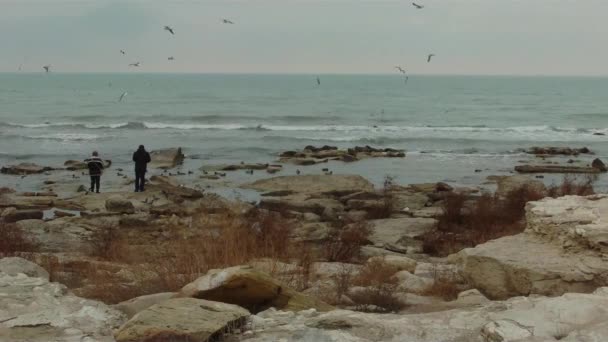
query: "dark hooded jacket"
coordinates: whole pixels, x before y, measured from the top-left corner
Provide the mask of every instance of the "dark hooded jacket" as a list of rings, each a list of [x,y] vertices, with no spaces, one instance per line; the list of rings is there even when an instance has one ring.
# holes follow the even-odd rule
[[[133,154],[133,158],[132,158],[135,163],[135,171],[138,172],[146,172],[147,170],[147,165],[151,160],[150,154],[143,148],[140,148]]]
[[[101,176],[102,172],[103,172],[104,166],[103,162],[99,157],[93,156],[91,158],[84,160],[87,164],[90,176]]]

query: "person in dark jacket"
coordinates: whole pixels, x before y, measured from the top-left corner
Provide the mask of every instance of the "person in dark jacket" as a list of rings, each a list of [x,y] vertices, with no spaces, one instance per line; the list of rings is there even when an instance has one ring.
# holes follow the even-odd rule
[[[145,175],[147,171],[147,165],[151,160],[150,154],[146,151],[143,145],[140,145],[137,151],[133,153],[133,158],[132,158],[135,163],[135,177],[136,175],[135,184],[135,192],[143,192],[144,190],[145,179]]]
[[[98,151],[93,151],[91,157],[84,160],[87,164],[89,172],[91,183],[90,191],[93,192],[99,193],[100,187],[100,178],[103,171],[104,167],[103,161],[99,157]]]

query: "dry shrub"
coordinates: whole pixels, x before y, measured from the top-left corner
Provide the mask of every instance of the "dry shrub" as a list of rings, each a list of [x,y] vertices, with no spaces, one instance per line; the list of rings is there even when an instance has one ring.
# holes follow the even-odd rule
[[[363,221],[349,224],[339,221],[334,223],[327,239],[324,250],[326,259],[331,262],[350,262],[358,258],[360,254],[360,247],[368,243],[372,231],[369,223]]]
[[[367,263],[361,270],[354,280],[354,284],[365,288],[349,295],[351,299],[355,302],[357,310],[367,312],[397,312],[406,307],[406,304],[396,296],[396,289],[399,281],[393,275],[398,272],[398,268],[390,265],[382,259],[374,259]]]
[[[28,234],[24,232],[15,224],[4,223],[0,222],[0,257],[7,257],[12,256],[19,252],[34,252],[37,248],[37,244],[32,240]]]
[[[395,201],[395,197],[393,193],[394,181],[393,177],[387,175],[384,179],[383,186],[381,192],[382,198],[382,202],[380,206],[376,208],[368,210],[368,217],[371,219],[380,219],[389,218],[394,211],[396,206]]]
[[[572,174],[565,174],[560,184],[554,184],[548,187],[548,196],[555,198],[570,195],[586,196],[595,194],[594,186],[593,185],[598,177],[596,174],[588,174],[582,177],[578,177]]]
[[[525,207],[527,202],[542,199],[545,195],[532,187],[525,185],[511,191],[503,198],[486,193],[468,202],[464,195],[451,193],[447,195],[443,203],[443,213],[438,219],[438,229],[425,235],[423,239],[423,247],[426,253],[443,256],[457,252],[461,249],[474,246],[499,237],[521,233],[525,228]]]
[[[441,298],[447,301],[451,301],[457,299],[459,293],[461,292],[455,279],[438,271],[436,267],[433,272],[433,277],[434,281],[432,285],[423,292],[422,295],[427,296],[431,296]]]
[[[154,271],[158,274],[160,283],[165,291],[175,291],[197,278],[211,269],[222,268],[245,264],[252,260],[262,258],[269,258],[279,260],[289,260],[295,251],[299,251],[302,261],[307,254],[292,244],[289,238],[291,234],[291,224],[278,213],[254,209],[242,217],[227,215],[213,221],[204,223],[206,235],[201,237],[177,239],[168,243],[167,249],[169,254],[157,260],[150,260]]]

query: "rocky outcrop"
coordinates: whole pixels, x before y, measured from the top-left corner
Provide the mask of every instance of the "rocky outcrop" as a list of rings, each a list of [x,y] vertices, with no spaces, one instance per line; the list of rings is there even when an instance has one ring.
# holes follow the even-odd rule
[[[580,148],[560,147],[533,147],[525,151],[529,154],[542,155],[556,155],[571,156],[575,156],[581,154],[594,154],[589,148],[585,147]]]
[[[251,314],[246,310],[235,305],[190,298],[178,298],[167,300],[154,305],[135,315],[115,333],[116,342],[167,341],[207,342],[221,339],[224,333],[228,333],[244,324],[246,318]]]
[[[577,338],[584,336],[593,336],[587,341],[604,341],[597,336],[606,337],[600,333],[606,331],[608,295],[605,288],[592,294],[567,294],[557,298],[535,297],[517,297],[504,302],[477,301],[477,306],[465,309],[456,309],[430,313],[401,315],[391,314],[369,314],[342,310],[320,313],[310,310],[294,313],[268,310],[251,317],[253,330],[237,340],[251,342],[274,341],[357,341],[460,342],[526,342],[541,341],[545,342],[561,340],[582,342],[587,340]]]
[[[299,193],[327,193],[329,192],[347,194],[364,191],[373,191],[373,185],[363,177],[356,175],[304,175],[300,176],[282,176],[266,179],[259,180],[243,187],[261,191],[291,191]]]
[[[183,287],[178,295],[182,297],[191,297],[239,305],[253,312],[258,312],[273,307],[285,310],[299,311],[312,308],[323,311],[332,310],[331,306],[311,297],[299,293],[280,283],[268,275],[249,266],[237,266],[224,269],[209,271],[206,275]]]
[[[591,167],[595,168],[602,172],[607,172],[608,170],[608,169],[604,163],[603,161],[598,158],[596,158],[592,161],[591,166]]]
[[[174,168],[178,165],[182,164],[185,157],[180,146],[177,148],[172,148],[157,150],[150,152],[151,162],[149,166],[153,168],[168,169]]]
[[[13,269],[8,274],[0,269],[0,340],[15,342],[86,341],[113,342],[112,330],[120,326],[125,318],[120,312],[113,309],[100,302],[89,300],[74,296],[68,292],[65,286],[57,283],[49,283],[45,277],[30,277],[25,275],[37,267],[23,260],[24,269],[20,272]],[[14,267],[18,263],[11,262]]]
[[[43,218],[43,212],[39,210],[17,210],[12,207],[12,210],[6,209],[1,215],[3,221],[7,223],[13,223],[19,221],[31,219],[35,219],[40,220]]]
[[[39,174],[44,172],[54,170],[50,167],[41,166],[33,163],[20,163],[20,164],[3,167],[0,169],[0,173],[4,174],[17,175]]]
[[[556,155],[569,156],[575,156],[581,154],[594,154],[589,148],[585,147],[578,148],[564,147],[532,147],[526,151],[526,153],[544,156]]]
[[[556,296],[568,292],[590,292],[598,287],[608,285],[608,265],[604,259],[608,248],[608,195],[597,195],[588,197],[570,196],[533,202],[527,204],[527,227],[524,233],[497,239],[462,251],[451,258],[462,267],[462,274],[471,285],[479,289],[491,298],[506,298],[519,295],[539,294]]]
[[[519,165],[514,167],[516,172],[523,173],[589,173],[593,174],[597,173],[606,172],[598,168],[586,166],[557,165]]]
[[[287,151],[280,154],[280,161],[286,163],[291,163],[297,165],[311,165],[332,160],[347,162],[352,162],[367,158],[405,158],[405,151],[388,148],[375,148],[368,146],[358,146],[344,150],[333,146],[324,146],[320,147],[310,146],[306,146],[302,151]]]
[[[135,209],[133,203],[129,200],[117,195],[107,198],[105,204],[106,211],[113,212],[131,214],[135,213]]]
[[[64,167],[68,170],[72,171],[79,170],[84,170],[88,169],[88,165],[86,162],[77,160],[69,160],[65,162],[64,163]],[[103,160],[103,163],[104,169],[111,167],[113,161],[109,160]]]

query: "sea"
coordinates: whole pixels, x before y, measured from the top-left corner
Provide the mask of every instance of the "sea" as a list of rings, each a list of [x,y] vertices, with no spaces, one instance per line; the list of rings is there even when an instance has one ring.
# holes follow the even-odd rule
[[[411,75],[407,81],[398,75],[305,75],[102,73],[79,74],[50,72],[46,73],[0,73],[0,166],[28,162],[51,166],[61,166],[65,160],[87,158],[94,149],[105,159],[112,159],[114,167],[130,168],[132,152],[142,143],[149,150],[181,146],[188,158],[184,168],[199,173],[198,168],[218,164],[248,162],[274,162],[281,151],[301,149],[307,145],[349,147],[366,145],[402,149],[408,154],[404,159],[373,159],[347,164],[337,162],[305,168],[301,172],[322,172],[320,168],[331,168],[334,173],[361,174],[379,185],[387,175],[402,183],[413,183],[445,181],[461,184],[480,184],[488,175],[511,174],[516,164],[534,159],[521,151],[533,146],[551,146],[588,147],[608,163],[608,134],[608,115],[608,78],[590,77],[427,76]],[[0,175],[0,185],[13,185],[22,181],[12,176]],[[599,189],[608,189],[606,176],[601,176],[598,182]],[[247,181],[247,175],[238,173],[232,180],[238,183]],[[556,181],[555,175],[545,181]]]

